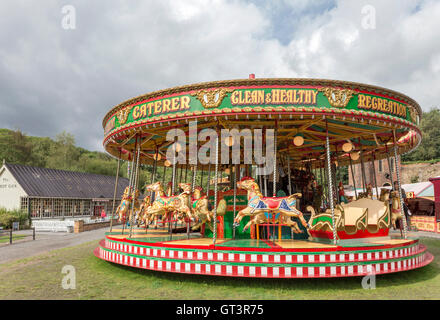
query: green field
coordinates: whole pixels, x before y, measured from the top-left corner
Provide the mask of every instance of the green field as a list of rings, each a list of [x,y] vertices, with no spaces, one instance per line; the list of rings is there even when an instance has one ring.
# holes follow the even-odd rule
[[[361,288],[361,278],[319,279],[242,279],[163,273],[129,268],[109,263],[99,259],[93,255],[93,250],[98,244],[97,240],[79,246],[51,251],[45,254],[0,265],[0,299],[161,299],[318,299],[440,299],[440,264],[437,258],[431,264],[423,268],[406,272],[377,276],[375,290],[366,290]],[[61,283],[64,276],[61,272],[63,265],[73,265],[76,270],[76,290],[62,290]],[[440,240],[421,239],[435,257],[440,257]]]
[[[10,239],[10,236],[8,235],[4,236],[0,236],[0,243],[9,243]],[[17,240],[23,239],[27,237],[26,235],[14,235],[13,233],[12,240],[13,242]]]

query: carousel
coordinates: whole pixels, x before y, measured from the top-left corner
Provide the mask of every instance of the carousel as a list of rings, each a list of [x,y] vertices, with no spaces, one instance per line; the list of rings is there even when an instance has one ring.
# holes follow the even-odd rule
[[[398,190],[379,190],[375,180],[369,181],[363,170],[366,164],[374,165],[376,160],[386,159],[390,170],[396,170],[400,190],[400,176],[397,157],[416,148],[422,139],[419,127],[421,109],[416,101],[398,92],[375,86],[351,82],[315,79],[257,79],[252,75],[247,79],[211,82],[182,86],[149,93],[126,101],[112,108],[103,119],[104,145],[107,152],[118,159],[117,182],[121,160],[130,162],[129,184],[118,207],[113,210],[120,224],[112,226],[94,253],[100,259],[131,267],[165,272],[240,277],[299,278],[362,276],[398,272],[424,267],[434,258],[417,239],[409,236],[407,222],[404,215],[402,196]],[[353,183],[364,190],[351,197],[345,196],[341,170],[353,175],[354,164],[360,164],[363,173],[360,180]],[[150,173],[147,183],[140,185],[140,174],[146,167]]]

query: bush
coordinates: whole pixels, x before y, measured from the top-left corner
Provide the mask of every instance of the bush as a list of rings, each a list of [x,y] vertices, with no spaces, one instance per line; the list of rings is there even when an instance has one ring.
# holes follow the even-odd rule
[[[15,222],[19,222],[21,227],[22,227],[28,224],[28,216],[26,212],[22,210],[17,209],[13,210],[8,210],[4,208],[0,208],[0,226],[2,226],[6,229],[12,228],[12,223]]]

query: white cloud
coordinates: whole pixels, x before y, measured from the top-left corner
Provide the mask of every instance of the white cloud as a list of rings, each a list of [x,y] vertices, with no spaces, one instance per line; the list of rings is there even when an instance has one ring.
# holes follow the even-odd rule
[[[196,82],[247,77],[249,73],[256,73],[256,77],[309,77],[358,81],[387,87],[409,95],[416,100],[427,110],[439,101],[440,45],[437,34],[440,29],[440,3],[436,1],[403,0],[399,1],[312,1],[286,0],[273,2],[244,0],[132,1],[79,1],[74,3],[77,15],[76,30],[65,31],[61,27],[61,9],[64,4],[54,0],[31,6],[31,2],[7,0],[0,3],[0,109],[3,116],[0,121],[0,127],[19,128],[30,134],[54,136],[63,129],[72,132],[81,146],[94,149],[101,149],[99,141],[102,136],[101,119],[111,107],[129,98],[151,91]],[[376,30],[362,29],[362,7],[370,3],[376,10]]]

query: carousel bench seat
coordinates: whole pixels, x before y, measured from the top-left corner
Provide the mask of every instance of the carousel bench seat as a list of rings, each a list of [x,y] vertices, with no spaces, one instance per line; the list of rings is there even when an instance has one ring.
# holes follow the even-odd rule
[[[387,206],[384,202],[378,200],[374,200],[369,198],[362,198],[351,202],[347,204],[342,204],[345,214],[345,226],[352,225],[353,220],[357,218],[359,214],[359,210],[366,210],[366,226],[375,229],[379,228],[379,224],[381,225],[380,227],[384,227],[383,222],[384,218],[388,215],[389,210]]]

